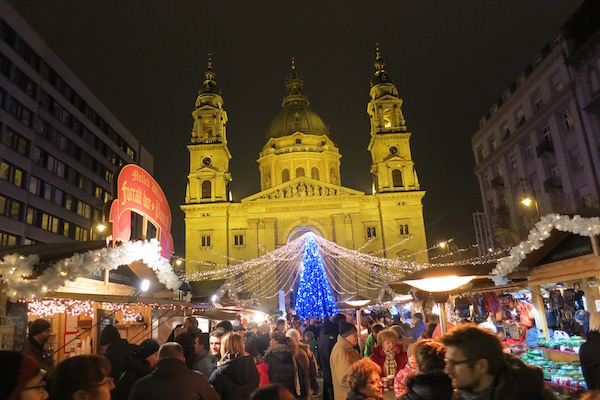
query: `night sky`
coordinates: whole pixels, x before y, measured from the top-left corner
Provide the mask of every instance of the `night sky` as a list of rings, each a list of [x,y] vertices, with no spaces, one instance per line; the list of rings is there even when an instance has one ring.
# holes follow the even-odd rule
[[[101,1],[15,0],[10,3],[125,126],[136,136],[155,157],[154,176],[167,196],[173,216],[173,233],[176,254],[184,255],[184,217],[178,206],[184,201],[190,159],[187,149],[192,125],[191,112],[206,69],[207,53],[213,53],[214,67],[229,118],[227,133],[231,154],[232,191],[235,202],[260,190],[257,157],[266,140],[265,131],[280,109],[291,57],[296,59],[297,70],[303,77],[311,106],[330,128],[330,135],[342,154],[342,185],[370,193],[369,119],[366,111],[373,68],[375,42],[380,44],[386,67],[404,101],[403,110],[411,137],[412,152],[422,189],[428,191],[424,199],[424,214],[429,244],[453,237],[461,247],[474,242],[471,212],[482,209],[470,141],[478,126],[478,121],[554,35],[582,0],[490,0],[432,1],[410,0],[378,1],[205,1],[105,0]]]

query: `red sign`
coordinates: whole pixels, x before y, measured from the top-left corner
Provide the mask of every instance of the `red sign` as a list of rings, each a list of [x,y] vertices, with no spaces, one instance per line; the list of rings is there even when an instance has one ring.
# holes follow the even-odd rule
[[[128,164],[122,168],[117,178],[116,197],[112,202],[109,219],[113,226],[113,240],[129,241],[131,236],[131,210],[148,218],[159,231],[159,240],[161,247],[161,253],[163,257],[170,259],[173,246],[173,240],[170,232],[172,221],[170,209],[166,197],[158,184],[147,171],[135,164]]]

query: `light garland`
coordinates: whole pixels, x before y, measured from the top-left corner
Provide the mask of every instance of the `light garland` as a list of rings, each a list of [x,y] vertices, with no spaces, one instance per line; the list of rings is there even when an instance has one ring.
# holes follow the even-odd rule
[[[5,256],[0,262],[0,279],[5,285],[7,295],[12,299],[32,299],[38,297],[44,297],[46,292],[56,290],[65,285],[66,281],[74,281],[78,278],[87,276],[94,271],[106,268],[110,270],[141,260],[156,273],[157,279],[169,289],[175,291],[179,288],[181,281],[174,271],[169,261],[160,254],[161,247],[155,238],[148,241],[125,242],[115,247],[110,247],[84,253],[76,253],[72,256],[64,259],[44,269],[42,273],[35,278],[31,278],[35,264],[39,261],[39,257],[35,255],[25,257],[15,254]]]
[[[549,214],[541,218],[530,231],[527,239],[511,249],[508,256],[500,260],[492,272],[494,281],[496,285],[502,285],[508,283],[506,276],[517,268],[527,255],[536,250],[542,247],[543,241],[549,237],[552,230],[556,229],[560,231],[568,232],[584,236],[593,237],[600,234],[600,218],[596,217],[590,218],[586,218],[576,215],[572,218],[568,216],[556,214]]]
[[[94,319],[95,311],[95,304],[93,301],[85,300],[61,299],[44,299],[42,300],[35,300],[27,302],[28,309],[28,313],[36,316],[45,317],[49,317],[58,313],[64,313],[69,316],[78,316],[83,315]]]

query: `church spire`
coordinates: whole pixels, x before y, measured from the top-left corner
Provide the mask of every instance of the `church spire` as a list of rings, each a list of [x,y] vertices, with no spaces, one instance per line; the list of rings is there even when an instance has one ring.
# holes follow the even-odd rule
[[[205,93],[209,93],[220,94],[217,89],[217,85],[215,79],[216,74],[213,69],[212,56],[211,52],[208,55],[207,68],[204,73],[205,79],[203,83],[203,87],[199,90],[199,94]]]
[[[291,58],[291,69],[289,74],[286,80],[287,96],[283,98],[282,107],[295,106],[308,106],[309,104],[308,98],[302,93],[303,89],[303,80],[301,76],[296,72],[295,58]]]
[[[371,87],[375,86],[379,84],[386,83],[393,84],[393,80],[388,75],[385,69],[385,63],[381,55],[380,47],[379,43],[376,43],[375,54],[376,52],[376,58],[374,64],[375,70],[373,79],[371,81]]]

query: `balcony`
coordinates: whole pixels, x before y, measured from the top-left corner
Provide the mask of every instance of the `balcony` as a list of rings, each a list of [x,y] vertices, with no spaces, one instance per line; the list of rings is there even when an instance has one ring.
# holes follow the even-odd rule
[[[544,189],[547,193],[551,191],[561,189],[562,187],[562,182],[560,178],[561,177],[551,177],[543,182]]]
[[[536,152],[538,157],[540,157],[545,154],[548,153],[553,153],[554,151],[554,147],[552,142],[548,141],[543,141],[543,142],[536,146]]]
[[[490,181],[492,188],[497,189],[504,189],[504,181],[502,176],[494,176]]]

